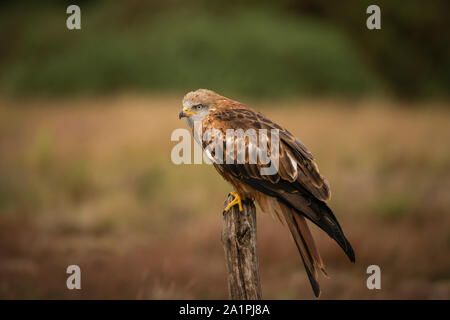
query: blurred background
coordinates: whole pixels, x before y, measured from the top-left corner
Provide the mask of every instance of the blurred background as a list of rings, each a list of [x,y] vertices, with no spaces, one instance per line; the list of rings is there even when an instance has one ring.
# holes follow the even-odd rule
[[[336,244],[314,227],[314,233],[331,279],[320,279],[324,299],[448,299],[450,295],[450,49],[448,35],[449,1],[348,1],[335,3],[323,0],[241,1],[163,1],[76,1],[81,9],[81,30],[66,29],[66,8],[72,1],[25,1],[0,4],[0,299],[106,298],[111,299],[227,299],[226,269],[220,238],[223,202],[231,189],[210,165],[174,165],[170,160],[172,130],[186,127],[177,117],[184,93],[204,87],[251,105],[294,133],[314,153],[322,173],[330,182],[333,196],[330,204],[355,250],[356,264],[350,264]],[[314,297],[296,249],[287,229],[269,216],[258,213],[258,241],[264,299],[310,299]],[[66,289],[66,267],[72,264],[80,265],[82,291]],[[366,267],[379,264],[382,274],[382,290],[366,289]],[[366,7],[373,3],[381,7],[381,30],[366,29]]]

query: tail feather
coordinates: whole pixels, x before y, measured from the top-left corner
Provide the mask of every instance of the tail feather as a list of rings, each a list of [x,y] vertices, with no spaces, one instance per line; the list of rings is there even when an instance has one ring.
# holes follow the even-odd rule
[[[325,276],[326,274],[324,267],[323,262],[317,249],[309,229],[304,218],[283,203],[279,203],[281,209],[292,236],[295,242],[303,262],[307,274],[316,298],[320,296],[320,287],[318,281],[318,274],[317,270],[320,270]]]
[[[304,217],[297,214],[294,214],[294,218],[296,221],[299,228],[300,233],[302,234],[308,247],[316,267],[319,269],[324,276],[328,277],[328,276],[324,268],[324,264],[319,252],[316,246],[313,238],[308,226]]]

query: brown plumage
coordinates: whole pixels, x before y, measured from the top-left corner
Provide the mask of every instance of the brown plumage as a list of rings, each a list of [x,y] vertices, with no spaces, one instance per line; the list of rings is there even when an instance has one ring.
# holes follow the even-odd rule
[[[311,221],[323,230],[340,245],[351,261],[355,259],[353,250],[333,213],[324,201],[330,200],[330,190],[328,182],[320,173],[312,155],[303,144],[288,131],[258,112],[237,101],[231,100],[205,88],[186,94],[183,100],[184,108],[179,117],[185,117],[189,127],[194,128],[194,121],[201,121],[202,136],[209,130],[218,130],[225,138],[227,129],[242,130],[254,129],[257,133],[259,129],[268,129],[268,146],[271,145],[270,129],[278,129],[279,139],[278,159],[279,163],[278,171],[272,175],[262,175],[260,169],[271,165],[263,165],[258,157],[257,163],[252,164],[249,160],[249,150],[258,146],[248,137],[235,138],[235,148],[228,151],[225,139],[218,140],[211,136],[201,142],[204,149],[213,146],[223,150],[223,163],[214,163],[215,168],[225,180],[229,182],[242,199],[249,198],[256,200],[263,211],[275,214],[281,221],[286,223],[297,246],[316,297],[321,293],[318,282],[318,271],[325,273],[323,263],[315,244],[305,218]],[[244,157],[244,163],[236,163],[228,164],[225,159],[234,152],[234,160]],[[236,146],[240,142],[245,145],[245,155],[239,155],[239,151]],[[215,157],[214,151],[209,155]]]

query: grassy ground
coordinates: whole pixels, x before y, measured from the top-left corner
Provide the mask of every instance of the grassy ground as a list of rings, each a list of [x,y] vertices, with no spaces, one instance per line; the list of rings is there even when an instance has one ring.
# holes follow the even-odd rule
[[[222,202],[230,188],[215,172],[211,166],[175,165],[170,161],[170,152],[175,143],[170,141],[171,130],[185,125],[177,117],[180,107],[180,97],[159,97],[122,95],[111,97],[53,101],[1,100],[0,115],[0,298],[124,298],[128,299],[191,298],[227,298],[225,265],[220,240]],[[336,245],[321,232],[314,230],[331,279],[322,279],[323,297],[328,299],[450,298],[450,148],[450,111],[443,105],[411,108],[385,101],[351,102],[322,100],[284,102],[280,105],[258,103],[258,108],[297,135],[315,154],[322,172],[330,181],[333,193],[330,203],[355,249],[357,262],[351,265]],[[286,229],[269,216],[258,214],[260,264],[264,298],[308,299],[313,297],[301,261]],[[82,269],[82,291],[66,290],[66,266],[77,263]],[[382,273],[382,290],[369,291],[366,287],[366,267],[372,264],[380,265]]]

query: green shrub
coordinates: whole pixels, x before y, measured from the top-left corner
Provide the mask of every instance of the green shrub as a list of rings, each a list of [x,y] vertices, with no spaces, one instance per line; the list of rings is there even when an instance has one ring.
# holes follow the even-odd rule
[[[24,26],[20,34],[20,48],[3,68],[0,78],[0,89],[18,94],[63,94],[108,92],[116,90],[185,91],[203,87],[214,89],[220,92],[259,96],[270,96],[310,94],[336,94],[351,95],[376,91],[381,87],[380,83],[367,68],[349,39],[339,30],[312,20],[247,9],[240,12],[217,16],[202,11],[178,13],[166,12],[150,16],[145,23],[124,27],[118,22],[105,23],[105,17],[95,10],[101,10],[102,5],[82,12],[82,29],[78,31],[67,30],[59,12],[46,11],[45,17],[47,21],[44,26],[34,27],[37,17],[30,17],[29,25]]]

